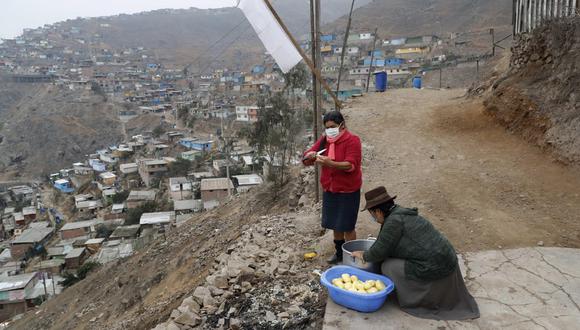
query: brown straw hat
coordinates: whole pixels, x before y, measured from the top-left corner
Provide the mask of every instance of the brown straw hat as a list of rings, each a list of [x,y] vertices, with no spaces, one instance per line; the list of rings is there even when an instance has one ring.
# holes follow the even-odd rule
[[[391,197],[384,186],[381,186],[376,188],[365,193],[366,204],[364,208],[361,212],[369,209],[384,203],[394,200],[398,196]]]

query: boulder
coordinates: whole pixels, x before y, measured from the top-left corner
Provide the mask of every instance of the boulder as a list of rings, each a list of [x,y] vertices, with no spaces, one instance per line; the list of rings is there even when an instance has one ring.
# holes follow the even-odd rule
[[[200,324],[202,320],[200,316],[194,313],[190,312],[186,313],[184,313],[174,320],[175,323],[192,327],[194,327]]]
[[[223,289],[228,289],[229,287],[228,279],[226,277],[222,276],[216,276],[217,277],[214,277],[212,285],[213,284],[216,288]]]
[[[193,298],[198,304],[202,304],[205,298],[209,296],[210,298],[211,296],[211,292],[205,287],[200,286],[196,288],[193,294]]]

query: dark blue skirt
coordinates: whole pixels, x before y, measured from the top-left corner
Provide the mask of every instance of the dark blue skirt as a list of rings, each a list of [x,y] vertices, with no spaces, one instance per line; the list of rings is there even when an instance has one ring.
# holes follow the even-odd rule
[[[337,193],[325,192],[323,193],[322,216],[322,227],[340,232],[349,232],[355,229],[360,207],[360,190],[352,193]]]

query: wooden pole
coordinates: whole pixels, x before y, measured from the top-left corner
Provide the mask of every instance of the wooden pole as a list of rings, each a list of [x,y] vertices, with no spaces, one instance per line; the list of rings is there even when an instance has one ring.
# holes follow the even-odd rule
[[[343,46],[341,54],[341,60],[340,67],[338,75],[337,85],[336,90],[336,94],[338,94],[340,89],[340,85],[342,74],[344,63],[344,59],[348,45],[348,38],[349,36],[352,19],[352,15],[354,7],[355,1],[357,0],[352,0],[350,11],[344,38]],[[338,107],[336,110],[340,110]]]
[[[318,94],[319,84],[317,80],[316,74],[312,70],[312,83],[313,105],[313,140],[315,141],[319,138],[318,125],[319,118],[318,98]],[[314,64],[316,67],[318,35],[316,29],[316,17],[315,12],[316,8],[315,1],[317,0],[310,0],[311,33],[311,56],[314,62]],[[319,183],[319,175],[320,175],[318,166],[315,166],[315,202],[318,203],[320,199]]]
[[[326,81],[324,80],[320,71],[308,57],[302,49],[299,44],[290,32],[289,30],[275,10],[268,0],[263,0],[266,5],[269,9],[275,18],[287,35],[307,65],[311,70],[314,74],[316,78],[322,85],[327,92],[333,99],[337,108],[341,108],[342,105]],[[314,0],[318,3],[319,0]]]
[[[377,31],[379,30],[376,28],[375,27],[373,44],[371,58],[368,75],[367,74],[366,92],[368,93],[369,91],[370,77],[372,73],[373,67],[374,55],[376,47]]]

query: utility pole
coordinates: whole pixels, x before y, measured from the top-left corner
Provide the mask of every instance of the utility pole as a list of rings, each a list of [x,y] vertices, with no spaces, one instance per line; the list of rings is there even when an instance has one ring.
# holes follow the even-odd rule
[[[348,44],[348,38],[349,36],[352,19],[352,15],[354,7],[355,1],[357,0],[352,0],[350,11],[344,38],[343,46],[341,54],[341,61],[339,70],[337,83],[336,92],[338,95],[340,88],[340,82],[341,80],[344,63],[344,58],[347,50]],[[336,111],[340,111],[340,107],[336,107]]]
[[[439,89],[443,88],[442,87],[442,68],[440,63],[439,68]]]
[[[319,67],[318,58],[319,58],[318,54],[320,53],[318,39],[317,8],[319,8],[319,0],[310,0],[311,33],[311,56],[314,68],[313,73],[312,82],[313,104],[313,133],[314,141],[318,140],[319,134],[319,115],[320,111],[319,106],[319,93],[320,85],[314,72]],[[320,175],[318,166],[315,166],[315,201],[319,202],[320,198],[319,179]]]
[[[367,78],[366,89],[367,94],[369,91],[370,77],[372,73],[373,67],[374,57],[376,45],[377,33],[378,29],[376,28],[375,28],[373,44],[370,63],[369,70]]]

